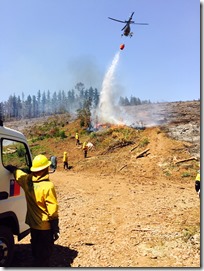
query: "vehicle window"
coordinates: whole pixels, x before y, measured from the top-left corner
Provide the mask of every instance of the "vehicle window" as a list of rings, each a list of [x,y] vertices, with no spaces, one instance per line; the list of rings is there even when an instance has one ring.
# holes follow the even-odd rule
[[[28,152],[25,144],[21,142],[16,141],[12,140],[4,139],[2,141],[2,162],[4,166],[11,165],[15,166],[23,170],[28,171],[29,169],[29,161],[30,161]]]

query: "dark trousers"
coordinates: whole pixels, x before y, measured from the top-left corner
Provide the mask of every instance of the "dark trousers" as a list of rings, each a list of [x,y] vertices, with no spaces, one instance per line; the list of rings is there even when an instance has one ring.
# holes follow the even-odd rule
[[[68,169],[68,162],[64,162],[64,169]]]
[[[31,242],[32,252],[34,259],[34,264],[33,262],[34,267],[49,267],[49,262],[53,249],[54,243],[53,236],[51,230],[41,230],[31,229]]]
[[[87,158],[87,150],[84,150],[84,158]]]
[[[197,193],[200,189],[200,181],[195,181],[195,189]]]

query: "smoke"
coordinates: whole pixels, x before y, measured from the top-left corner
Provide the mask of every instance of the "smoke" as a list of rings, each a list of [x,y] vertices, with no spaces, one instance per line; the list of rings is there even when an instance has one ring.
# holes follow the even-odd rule
[[[96,86],[94,87],[99,88],[99,81],[100,83],[103,78],[103,76],[102,71],[101,71],[96,63],[97,63],[96,59],[93,56],[89,55],[79,55],[81,56],[71,58],[68,63],[69,77],[70,82],[74,85],[75,85],[80,82],[81,82],[87,87],[92,86]]]
[[[160,124],[165,118],[165,114],[163,114],[163,108],[156,104],[152,105],[148,104],[144,104],[139,106],[119,106],[119,96],[121,91],[121,87],[116,83],[116,72],[117,68],[120,58],[120,51],[115,54],[115,55],[110,66],[107,71],[105,75],[102,83],[102,87],[100,93],[100,98],[98,108],[92,112],[92,124],[95,128],[97,124],[103,124],[107,123],[111,124],[120,125],[121,124],[134,127],[139,127],[143,126],[148,127]]]
[[[121,51],[119,49],[115,54],[111,63],[104,77],[103,77],[94,60],[92,56],[81,56],[77,59],[76,57],[70,60],[68,66],[69,71],[70,69],[69,77],[71,81],[77,83],[81,82],[87,85],[95,85],[102,81],[102,84],[99,97],[99,104],[97,108],[92,110],[91,114],[92,122],[92,126],[95,127],[98,123],[102,123],[119,124],[123,124],[130,125],[132,121],[129,121],[130,117],[124,110],[124,108],[119,106],[119,97],[125,92],[121,85],[120,86],[117,79],[116,81],[116,71],[119,63]],[[72,105],[72,108],[68,109],[74,114],[77,105]],[[100,85],[96,87],[100,90]]]

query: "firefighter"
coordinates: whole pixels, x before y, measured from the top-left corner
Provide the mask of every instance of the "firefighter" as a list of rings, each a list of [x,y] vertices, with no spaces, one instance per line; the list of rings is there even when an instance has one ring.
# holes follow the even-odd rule
[[[33,159],[32,166],[30,169],[31,173],[27,173],[11,165],[5,167],[12,173],[13,173],[16,180],[23,189],[25,193],[27,204],[26,224],[30,225],[31,243],[32,252],[34,259],[33,267],[49,267],[49,262],[53,249],[54,243],[59,237],[59,228],[58,205],[57,198],[55,190],[53,183],[49,179],[49,167],[51,163],[46,156],[40,154]]]
[[[86,140],[83,144],[83,148],[82,146],[84,153],[84,158],[88,158],[87,157],[88,148]]]
[[[50,168],[52,169],[52,173],[53,171],[54,173],[57,168],[57,157],[55,156],[51,156],[50,159],[51,163]]]
[[[76,145],[80,145],[79,139],[79,135],[76,131],[75,139],[76,137]]]
[[[200,199],[200,170],[198,170],[198,172],[196,176],[195,183],[195,189]]]
[[[68,158],[66,150],[63,154],[63,159],[64,169],[67,170],[68,170]]]

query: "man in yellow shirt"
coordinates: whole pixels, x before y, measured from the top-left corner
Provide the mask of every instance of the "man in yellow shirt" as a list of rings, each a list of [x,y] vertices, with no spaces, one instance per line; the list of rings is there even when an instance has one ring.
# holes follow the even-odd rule
[[[76,141],[76,145],[80,145],[79,139],[79,135],[76,131],[75,137]]]
[[[68,158],[66,150],[63,154],[63,166],[65,170],[68,170],[69,169],[68,164]]]
[[[10,165],[6,167],[10,172],[14,174],[15,179],[24,190],[26,198],[27,204],[27,211],[26,218],[25,222],[30,226],[31,240],[32,253],[34,258],[34,267],[44,267],[49,266],[49,259],[50,259],[54,243],[59,237],[59,229],[58,204],[55,189],[53,183],[49,179],[49,167],[51,163],[46,156],[40,154],[33,159],[32,166],[30,169],[31,173],[29,174],[15,167]]]
[[[84,158],[87,158],[87,154],[88,150],[87,142],[85,141],[83,144],[82,149],[83,147],[84,154]]]

